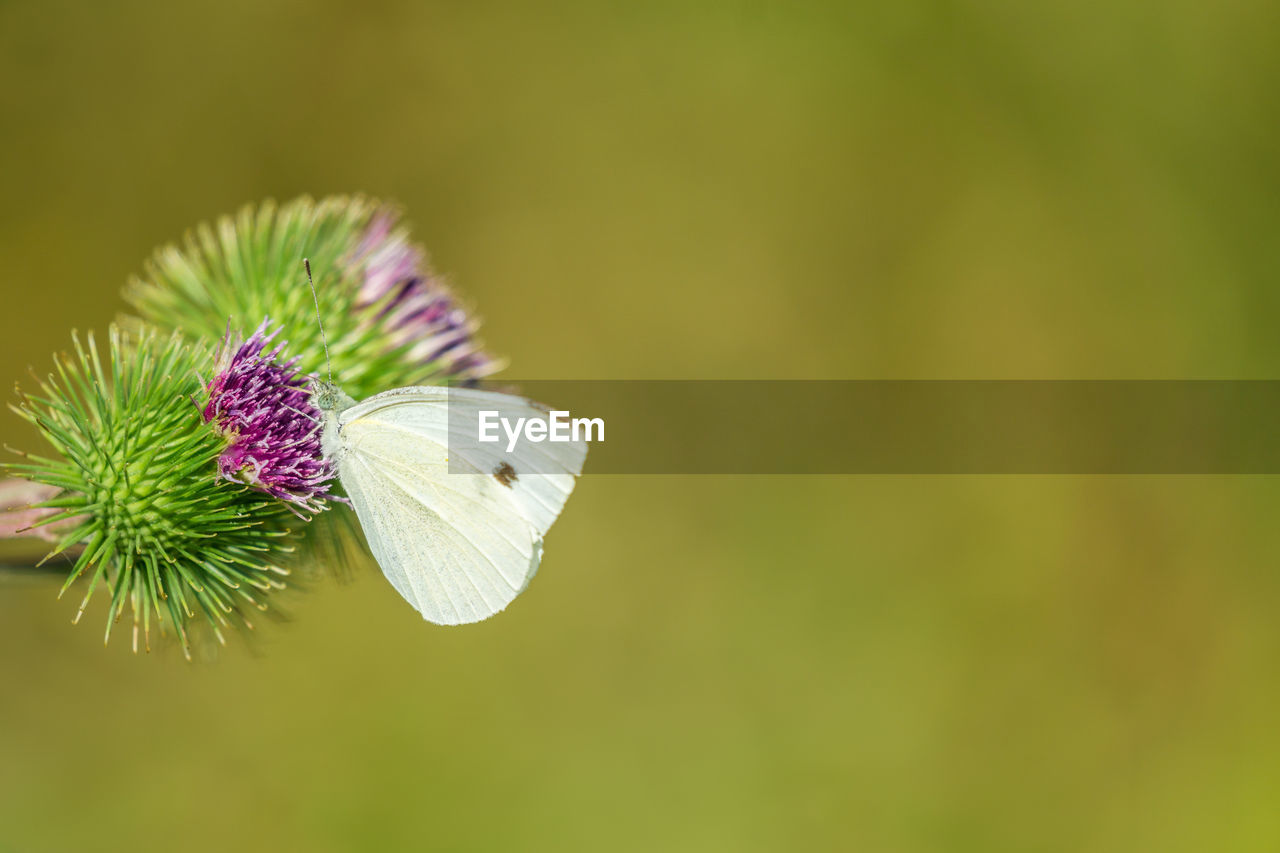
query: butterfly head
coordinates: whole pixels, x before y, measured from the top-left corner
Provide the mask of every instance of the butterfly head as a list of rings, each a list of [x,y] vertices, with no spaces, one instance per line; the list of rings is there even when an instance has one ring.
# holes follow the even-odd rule
[[[320,380],[312,380],[309,387],[312,405],[324,413],[337,413],[355,404],[354,400],[346,394],[334,383]]]

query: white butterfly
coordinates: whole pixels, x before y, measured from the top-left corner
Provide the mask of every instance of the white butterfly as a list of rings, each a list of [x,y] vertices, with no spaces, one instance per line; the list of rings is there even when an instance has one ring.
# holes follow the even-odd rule
[[[523,398],[486,391],[439,387],[406,387],[383,392],[358,403],[329,382],[314,385],[311,400],[323,413],[322,450],[334,463],[376,560],[390,582],[429,622],[450,625],[481,621],[504,609],[529,584],[540,563],[543,537],[563,508],[586,457],[584,442],[523,444],[508,455],[503,444],[479,445],[474,431],[480,410],[498,410],[513,416],[545,418],[545,411]]]

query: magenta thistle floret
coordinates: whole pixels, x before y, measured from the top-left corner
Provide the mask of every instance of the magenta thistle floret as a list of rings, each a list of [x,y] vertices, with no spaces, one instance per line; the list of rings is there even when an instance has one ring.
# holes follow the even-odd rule
[[[295,370],[296,358],[281,360],[284,342],[267,349],[280,330],[268,333],[269,322],[266,318],[248,340],[233,342],[229,330],[215,362],[215,375],[207,385],[209,397],[202,414],[229,442],[218,461],[219,471],[224,478],[252,486],[287,503],[293,511],[301,515],[326,510],[325,502],[336,498],[327,488],[335,473],[333,465],[322,456],[320,438],[320,412],[311,404],[307,376]]]
[[[434,374],[456,381],[473,382],[500,370],[501,365],[481,348],[475,334],[478,325],[458,303],[446,285],[429,268],[424,250],[408,242],[407,234],[396,226],[396,215],[385,207],[373,216],[353,253],[345,260],[348,268],[356,271],[359,284],[356,308],[375,308],[374,321],[386,333],[385,341],[393,347],[408,346],[407,358],[411,361],[435,367]]]

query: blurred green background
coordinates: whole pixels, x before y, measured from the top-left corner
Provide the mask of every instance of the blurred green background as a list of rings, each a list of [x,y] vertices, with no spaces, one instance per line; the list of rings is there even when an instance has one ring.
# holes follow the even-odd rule
[[[215,3],[0,3],[0,281],[0,384],[7,388],[66,344],[70,328],[101,329],[123,306],[117,291],[155,245],[250,200],[361,191],[399,201],[436,262],[485,319],[485,337],[519,378],[1275,378],[1279,375],[1280,7],[1268,1],[1034,4],[1009,2],[536,4],[221,2]],[[454,631],[427,626],[372,572],[297,597],[293,622],[192,666],[172,649],[134,658],[124,640],[101,647],[101,600],[78,628],[52,580],[7,578],[0,593],[0,849],[367,850],[1273,850],[1280,846],[1280,524],[1280,482],[1267,477],[586,477],[551,536],[539,579],[505,615]],[[31,447],[33,434],[5,412],[0,439]]]

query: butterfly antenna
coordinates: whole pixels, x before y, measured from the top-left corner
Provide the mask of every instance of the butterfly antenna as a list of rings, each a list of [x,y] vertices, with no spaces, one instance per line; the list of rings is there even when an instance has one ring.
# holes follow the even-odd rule
[[[324,331],[321,315],[317,292],[314,286],[309,259],[304,258],[304,265],[315,305],[317,321],[323,344],[326,360],[326,366],[328,375],[329,383],[332,384],[332,371],[327,342],[327,337]]]

